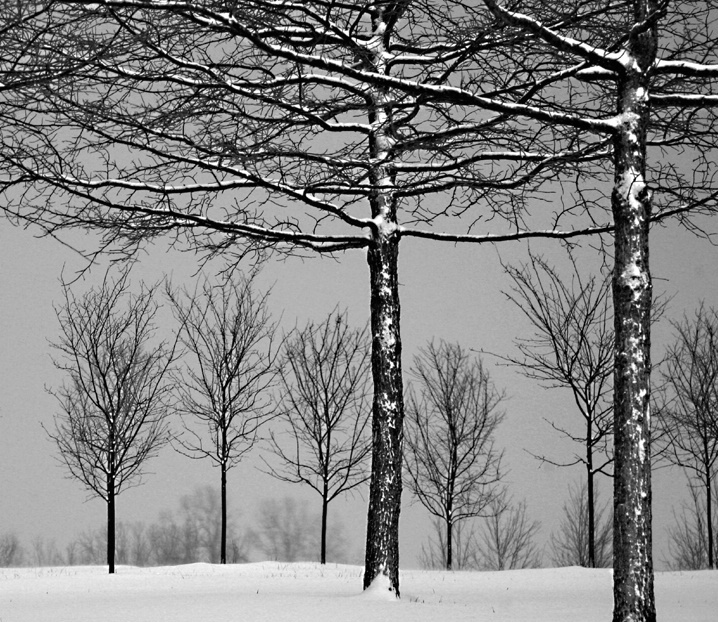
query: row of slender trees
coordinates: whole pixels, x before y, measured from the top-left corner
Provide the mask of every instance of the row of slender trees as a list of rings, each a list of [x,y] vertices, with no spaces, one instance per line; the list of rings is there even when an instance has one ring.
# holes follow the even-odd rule
[[[345,312],[334,311],[321,325],[311,322],[277,342],[265,295],[255,293],[252,277],[215,284],[205,281],[200,292],[179,294],[167,285],[166,296],[180,325],[171,348],[163,342],[153,350],[155,366],[140,366],[151,343],[158,306],[153,300],[157,287],[141,287],[138,295],[130,292],[127,268],[115,281],[106,276],[101,286],[78,298],[65,286],[65,304],[57,311],[63,333],[55,363],[70,379],[55,393],[63,411],[51,433],[72,475],[108,503],[107,559],[112,573],[115,553],[115,496],[139,479],[144,462],[172,438],[178,451],[193,458],[208,458],[220,469],[220,562],[227,560],[227,474],[258,441],[260,427],[272,420],[283,422],[283,432],[270,431],[268,441],[276,462],[264,461],[269,473],[280,480],[308,485],[322,497],[320,561],[326,562],[328,503],[368,481],[368,380],[366,331],[350,329]],[[515,565],[532,561],[530,537],[538,528],[526,519],[524,505],[511,507],[502,484],[501,453],[494,448],[494,434],[505,413],[498,409],[505,396],[495,388],[482,361],[456,345],[441,341],[421,349],[411,366],[405,437],[406,466],[412,493],[444,529],[430,559],[452,569],[454,540],[462,551],[458,567],[465,566],[469,549],[477,550],[470,531],[462,539],[460,522],[477,517],[492,519],[495,533],[488,541],[495,548],[515,546],[527,537],[525,545],[514,550]],[[517,343],[525,359],[503,358],[533,378],[552,380],[551,386],[570,387],[585,425],[585,437],[558,430],[584,447],[585,455],[561,466],[583,463],[588,473],[584,487],[565,508],[561,538],[551,539],[556,563],[606,566],[607,532],[597,515],[591,464],[598,441],[607,466],[610,408],[594,414],[608,389],[611,345],[606,288],[583,284],[575,264],[573,286],[541,259],[533,256],[521,269],[506,267],[523,299],[518,305],[532,320],[538,336]],[[695,323],[676,324],[678,342],[667,352],[665,378],[674,387],[657,411],[662,453],[672,463],[698,471],[702,482],[712,483],[715,454],[697,451],[718,443],[715,424],[710,428],[710,391],[716,391],[715,361],[718,351],[709,337],[718,323],[701,306]],[[170,408],[181,413],[183,434],[170,435],[167,424]],[[173,367],[178,342],[192,363]],[[712,529],[708,526],[706,554],[709,566],[713,562]],[[706,496],[707,525],[712,525],[710,489]],[[515,527],[498,541],[506,520]],[[271,398],[275,383],[281,400]],[[139,367],[143,384],[132,374]]]
[[[265,295],[257,294],[250,276],[213,284],[205,280],[200,291],[179,293],[167,285],[165,293],[179,326],[171,342],[153,343],[159,306],[154,299],[158,286],[141,286],[138,295],[131,292],[127,267],[113,280],[107,273],[101,285],[78,297],[64,284],[65,303],[56,310],[61,332],[54,364],[68,377],[63,385],[54,391],[61,409],[50,434],[71,474],[107,504],[107,559],[110,572],[115,572],[115,496],[139,481],[145,462],[171,440],[178,451],[192,458],[211,460],[220,470],[220,563],[227,562],[227,474],[258,441],[261,428],[272,422],[267,443],[275,459],[264,463],[269,473],[280,480],[307,485],[322,497],[320,562],[326,562],[328,505],[331,501],[365,483],[371,445],[369,433],[369,378],[367,330],[350,329],[346,313],[336,310],[321,324],[311,322],[278,340]],[[407,466],[413,493],[430,513],[446,523],[447,568],[451,568],[452,533],[456,524],[469,518],[488,515],[501,479],[501,453],[494,449],[494,433],[504,414],[497,409],[504,396],[494,388],[484,364],[457,345],[432,343],[415,358],[412,373],[418,390],[411,392],[407,420]],[[182,434],[169,431],[170,413],[180,413]]]
[[[0,25],[4,53],[0,71],[3,209],[10,215],[56,236],[69,227],[102,231],[103,245],[131,254],[145,241],[166,233],[179,245],[233,259],[270,248],[283,252],[333,252],[362,248],[367,252],[371,311],[373,395],[373,434],[364,587],[383,571],[399,595],[398,531],[402,484],[403,399],[398,264],[399,243],[407,238],[479,244],[542,237],[567,240],[582,235],[605,235],[612,240],[614,347],[614,621],[655,620],[651,550],[650,345],[651,274],[649,264],[649,223],[675,217],[695,229],[694,215],[715,209],[715,80],[718,74],[715,3],[653,0],[544,2],[389,0],[356,3],[222,0],[40,0],[3,4]]]
[[[284,337],[280,348],[265,296],[256,294],[251,277],[215,284],[206,281],[199,292],[176,292],[168,285],[165,293],[179,325],[172,342],[156,342],[158,303],[154,298],[159,286],[142,287],[137,295],[130,290],[129,268],[114,279],[107,274],[101,285],[78,297],[64,284],[65,303],[56,310],[62,336],[55,345],[55,364],[67,377],[61,388],[53,390],[61,409],[50,434],[71,474],[107,504],[107,559],[110,572],[114,572],[115,536],[115,497],[125,488],[138,482],[145,463],[169,442],[188,457],[210,460],[220,471],[220,562],[226,563],[227,539],[227,475],[258,442],[260,428],[272,419],[284,419],[290,430],[288,446],[272,433],[270,445],[281,463],[269,471],[278,478],[310,484],[322,497],[322,562],[325,558],[327,505],[332,499],[366,481],[365,463],[368,456],[367,351],[364,332],[349,328],[346,314],[336,310],[320,327],[311,323]],[[181,434],[170,430],[170,414],[177,412],[182,417]],[[272,398],[275,384],[282,395],[280,402]]]

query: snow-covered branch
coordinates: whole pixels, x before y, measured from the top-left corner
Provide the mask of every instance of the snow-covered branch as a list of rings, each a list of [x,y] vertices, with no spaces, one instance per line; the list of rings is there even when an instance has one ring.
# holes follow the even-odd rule
[[[524,230],[503,234],[457,234],[405,227],[400,227],[399,232],[402,237],[413,237],[448,242],[476,243],[475,244],[504,242],[536,238],[559,239],[569,239],[589,235],[596,235],[610,232],[614,229],[612,224],[605,224],[581,229],[569,230]]]
[[[708,77],[713,78],[718,77],[718,64],[706,64],[688,61],[689,60],[679,61],[658,59],[654,64],[652,68],[652,72],[658,75],[682,75],[692,77]]]
[[[659,107],[687,107],[694,108],[718,106],[718,95],[681,93],[662,93],[658,94],[650,94],[649,99],[652,106]]]
[[[527,15],[509,10],[500,5],[496,0],[484,0],[485,5],[498,17],[509,25],[518,27],[537,36],[562,52],[571,54],[612,72],[619,72],[623,70],[628,60],[626,56],[620,52],[611,52],[597,48],[586,43],[560,34],[556,31],[546,26],[539,21]]]

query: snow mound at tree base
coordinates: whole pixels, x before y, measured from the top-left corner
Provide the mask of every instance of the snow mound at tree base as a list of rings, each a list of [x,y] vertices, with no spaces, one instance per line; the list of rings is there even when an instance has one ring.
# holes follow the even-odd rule
[[[397,601],[396,593],[391,584],[390,578],[382,570],[375,578],[368,588],[363,592],[362,596],[369,599],[387,601]]]

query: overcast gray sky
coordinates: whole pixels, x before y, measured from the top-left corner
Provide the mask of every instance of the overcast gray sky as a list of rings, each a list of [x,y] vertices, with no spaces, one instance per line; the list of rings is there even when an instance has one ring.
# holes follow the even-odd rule
[[[60,299],[59,277],[63,266],[67,276],[84,265],[83,260],[52,239],[36,239],[29,233],[0,221],[0,473],[0,534],[14,530],[30,550],[32,539],[39,535],[57,542],[60,549],[83,530],[100,526],[105,519],[104,503],[89,496],[77,481],[68,480],[41,425],[50,426],[56,405],[44,388],[62,382],[49,359],[48,341],[57,338],[58,328],[52,305]],[[525,257],[525,244],[473,247],[405,240],[399,253],[405,371],[418,347],[434,337],[461,342],[464,347],[512,354],[512,338],[530,335],[525,319],[500,293],[507,285],[498,259],[517,261]],[[569,456],[575,447],[558,438],[542,417],[579,423],[566,393],[542,390],[516,373],[487,359],[496,385],[507,391],[506,416],[497,442],[506,449],[507,479],[516,500],[526,499],[530,515],[544,524],[537,544],[543,547],[558,522],[569,484],[582,478],[582,468],[558,469],[541,465],[526,452]],[[271,261],[264,270],[259,283],[273,288],[269,306],[287,329],[310,318],[320,320],[338,304],[349,309],[350,322],[360,325],[368,319],[368,278],[364,251],[354,251],[337,261],[326,259]],[[693,310],[701,299],[718,308],[718,249],[674,227],[654,230],[651,259],[656,289],[674,296],[667,316],[676,317]],[[206,463],[178,456],[168,447],[150,464],[143,486],[123,492],[118,499],[118,520],[153,522],[161,510],[175,508],[179,497],[206,483],[216,486],[219,474]],[[280,484],[256,470],[258,452],[230,473],[230,511],[239,517],[240,527],[250,527],[260,499],[288,494],[317,501],[300,487]],[[665,557],[666,529],[672,520],[672,509],[685,489],[685,477],[678,471],[666,469],[654,475],[654,536],[657,567]],[[175,283],[191,287],[198,260],[193,254],[152,249],[133,271],[133,280],[153,281],[170,272]],[[404,567],[416,566],[418,553],[429,532],[429,517],[405,492],[401,528],[401,554]],[[357,561],[361,564],[366,510],[363,498],[330,506],[330,518],[339,516]],[[666,321],[654,331],[654,360],[658,360],[671,330]],[[561,261],[562,253],[555,242],[534,243],[532,249]],[[102,276],[102,266],[76,285],[81,291]],[[586,248],[582,265],[599,267],[598,255]],[[603,499],[608,500],[608,487],[603,484]]]

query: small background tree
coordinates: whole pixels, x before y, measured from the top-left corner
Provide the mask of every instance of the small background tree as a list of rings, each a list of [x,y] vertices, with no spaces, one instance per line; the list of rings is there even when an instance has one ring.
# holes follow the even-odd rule
[[[542,562],[542,555],[535,542],[535,538],[542,525],[538,522],[529,518],[525,501],[514,504],[505,489],[501,494],[496,496],[491,500],[489,514],[483,521],[475,554],[477,568],[494,571],[540,567]]]
[[[205,280],[199,293],[173,292],[168,286],[167,293],[180,325],[179,338],[192,362],[177,374],[177,390],[185,434],[176,437],[176,447],[182,453],[194,459],[209,459],[220,471],[221,518],[220,563],[227,563],[227,474],[257,442],[259,429],[271,415],[272,407],[270,393],[276,376],[275,363],[277,352],[274,343],[276,326],[272,321],[267,302],[269,293],[257,294],[253,288],[253,277],[235,277],[236,281],[227,278],[217,285]],[[197,432],[197,425],[204,428],[204,432]]]
[[[570,487],[569,500],[563,504],[563,515],[559,528],[551,536],[550,544],[552,553],[553,563],[558,566],[610,567],[612,563],[612,518],[606,515],[608,504],[601,506],[598,495],[593,496],[596,507],[594,515],[594,525],[595,533],[593,543],[593,560],[590,560],[590,539],[589,504],[586,486],[577,487]]]
[[[78,297],[73,294],[69,285],[63,283],[64,303],[56,311],[61,330],[60,341],[51,345],[58,354],[53,359],[55,367],[69,376],[60,388],[51,391],[60,404],[61,413],[55,416],[54,429],[48,432],[70,474],[107,504],[107,560],[110,574],[115,571],[115,499],[123,489],[140,483],[143,465],[168,441],[169,390],[168,371],[173,360],[175,345],[155,341],[157,306],[155,299],[157,285],[150,287],[142,285],[138,294],[131,293],[127,266],[115,280],[106,272],[101,285]]]
[[[709,557],[708,530],[706,522],[707,510],[705,504],[705,495],[700,492],[701,484],[694,486],[689,477],[690,500],[681,503],[681,514],[677,514],[674,507],[674,523],[668,530],[668,557],[665,561],[671,570],[681,571],[686,570],[696,570],[709,568]],[[718,532],[718,523],[714,513],[712,533]],[[718,487],[714,484],[713,498],[718,495]]]
[[[353,490],[370,479],[367,464],[371,449],[371,439],[368,431],[371,414],[370,395],[370,350],[366,328],[358,330],[349,327],[346,312],[335,310],[320,325],[310,322],[301,330],[294,331],[285,341],[283,358],[279,374],[282,399],[278,412],[278,420],[286,424],[287,432],[283,435],[272,432],[270,436],[270,448],[280,461],[279,468],[268,465],[270,474],[282,481],[307,485],[321,496],[320,563],[326,563],[328,505],[340,495]],[[282,442],[281,435],[288,439]]]
[[[504,415],[497,409],[504,397],[494,386],[480,358],[473,358],[458,345],[442,341],[437,345],[432,342],[415,356],[410,373],[412,379],[406,411],[405,436],[406,467],[409,477],[409,488],[421,504],[444,525],[446,552],[446,568],[451,570],[453,563],[452,541],[455,526],[466,519],[482,515],[489,505],[501,476],[501,453],[494,449],[494,433]]]
[[[657,407],[656,418],[660,442],[663,446],[660,452],[660,458],[685,470],[689,477],[691,494],[695,496],[695,487],[703,487],[705,502],[699,504],[694,497],[693,509],[700,507],[705,511],[705,518],[701,522],[705,531],[706,559],[708,567],[716,568],[714,520],[713,512],[715,503],[713,492],[716,479],[716,466],[718,462],[718,311],[701,305],[696,311],[693,319],[686,316],[680,321],[672,323],[675,333],[675,341],[667,350],[663,363],[661,401]]]
[[[25,555],[25,551],[18,537],[15,533],[5,533],[0,536],[0,567],[14,567],[22,565]]]

